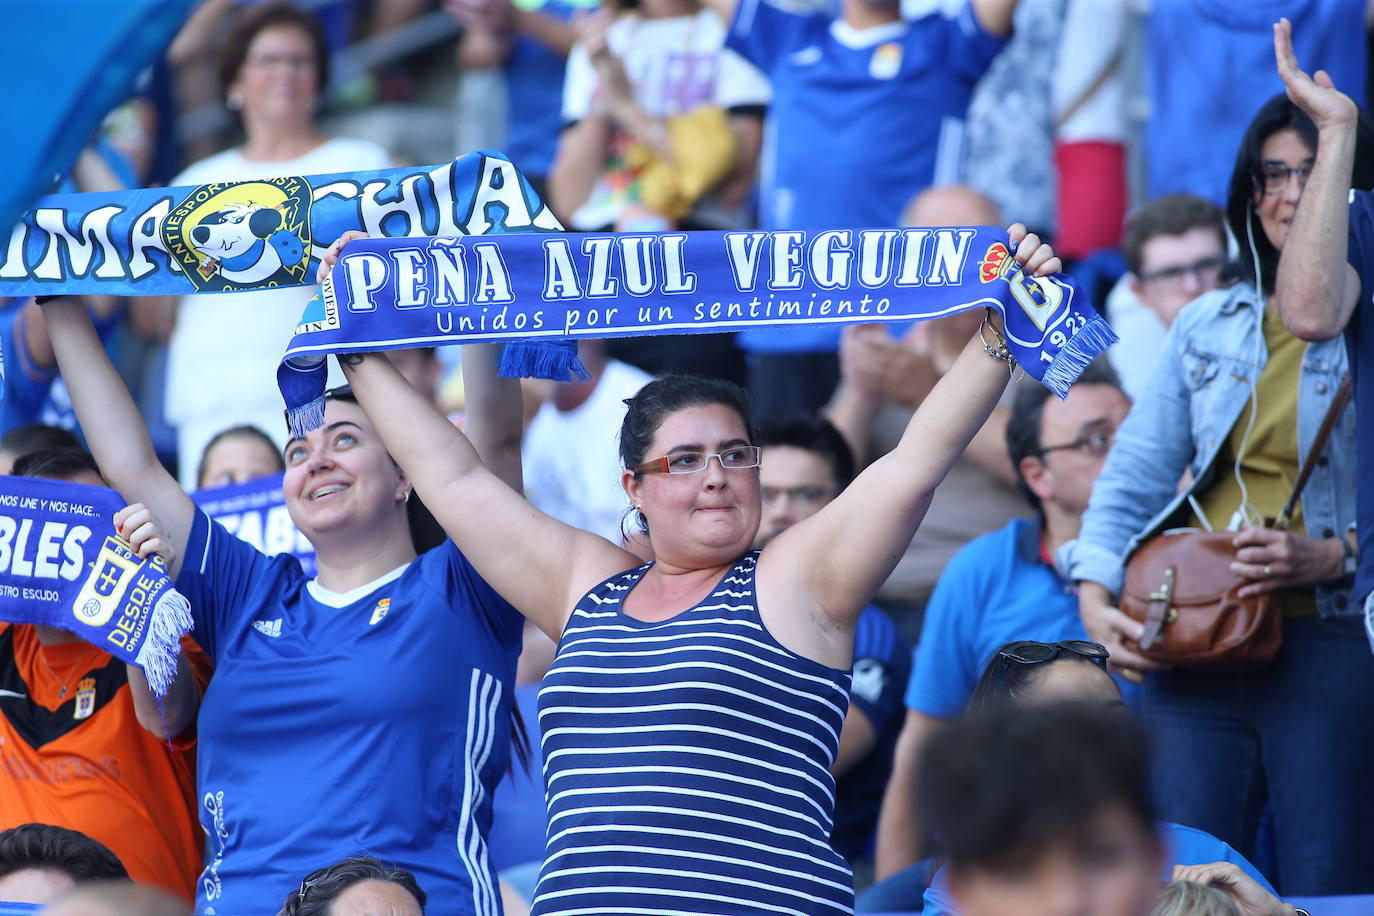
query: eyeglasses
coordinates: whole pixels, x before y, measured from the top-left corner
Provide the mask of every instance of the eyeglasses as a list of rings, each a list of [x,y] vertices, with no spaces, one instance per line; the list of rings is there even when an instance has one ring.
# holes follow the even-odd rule
[[[1084,640],[1071,640],[1049,643],[1028,640],[1012,643],[999,650],[998,656],[1022,664],[1034,665],[1052,661],[1066,652],[1089,660],[1104,668],[1110,652],[1102,645]]]
[[[739,446],[720,453],[708,453],[697,451],[686,451],[652,460],[633,468],[638,473],[664,473],[676,475],[700,472],[707,467],[711,458],[716,458],[721,467],[726,470],[756,468],[761,464],[761,448],[757,446]]]
[[[1098,430],[1087,434],[1072,442],[1040,448],[1039,454],[1042,456],[1051,452],[1062,450],[1075,450],[1092,457],[1102,457],[1109,453],[1114,443],[1115,430]]]
[[[813,485],[801,485],[792,487],[775,487],[765,486],[761,487],[761,498],[766,503],[773,504],[781,502],[784,497],[791,503],[806,505],[815,505],[824,501],[829,493],[829,488]]]
[[[1288,185],[1291,177],[1297,177],[1299,189],[1304,188],[1313,167],[1313,162],[1309,161],[1297,167],[1290,167],[1280,162],[1266,162],[1262,167],[1261,173],[1257,180],[1266,195],[1282,192]]]
[[[1172,266],[1141,274],[1139,278],[1143,284],[1155,286],[1157,289],[1171,291],[1181,288],[1185,279],[1190,276],[1195,278],[1197,286],[1207,288],[1216,286],[1226,263],[1225,259],[1219,255],[1201,259],[1191,264]]]
[[[314,57],[296,55],[270,54],[252,55],[245,58],[245,63],[259,69],[285,68],[298,71],[312,69],[316,64]]]

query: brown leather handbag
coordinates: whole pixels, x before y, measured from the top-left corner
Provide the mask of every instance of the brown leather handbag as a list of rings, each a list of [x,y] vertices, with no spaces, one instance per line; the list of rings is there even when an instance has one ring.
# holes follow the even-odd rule
[[[1146,626],[1138,645],[1126,639],[1126,646],[1153,660],[1178,667],[1217,672],[1234,672],[1258,669],[1274,659],[1282,643],[1282,599],[1274,592],[1243,598],[1236,593],[1251,580],[1241,578],[1229,568],[1235,558],[1234,531],[1161,533],[1142,544],[1129,558],[1119,604],[1121,611]],[[1290,517],[1352,391],[1349,374],[1345,375],[1302,466],[1282,513],[1268,527],[1287,528]]]

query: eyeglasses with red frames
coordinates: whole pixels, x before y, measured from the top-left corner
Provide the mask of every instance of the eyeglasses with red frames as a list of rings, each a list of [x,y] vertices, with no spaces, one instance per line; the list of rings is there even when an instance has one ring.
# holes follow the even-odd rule
[[[634,468],[636,473],[663,473],[676,475],[696,473],[706,469],[711,458],[715,458],[722,468],[726,470],[757,468],[761,463],[761,448],[757,446],[739,446],[717,453],[708,453],[700,451],[683,451],[647,462]]]

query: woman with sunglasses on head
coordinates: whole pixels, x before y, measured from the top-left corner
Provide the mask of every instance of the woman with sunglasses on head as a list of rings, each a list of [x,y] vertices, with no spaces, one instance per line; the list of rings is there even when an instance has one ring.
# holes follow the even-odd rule
[[[831,843],[834,783],[830,773],[847,704],[855,623],[915,532],[933,490],[991,412],[1008,380],[1008,364],[990,356],[977,335],[913,417],[898,448],[869,467],[823,510],[774,538],[760,553],[751,549],[760,524],[759,455],[748,421],[747,395],[729,383],[676,376],[650,382],[630,401],[620,434],[621,482],[656,558],[648,565],[616,544],[545,517],[487,468],[465,437],[408,387],[385,358],[376,354],[344,354],[345,372],[378,431],[438,519],[485,578],[559,645],[539,701],[549,818],[547,855],[532,911],[540,916],[562,913],[849,913],[853,907],[852,874]],[[1047,275],[1059,266],[1050,248],[1015,225],[1010,234],[1026,272]],[[331,264],[345,239],[325,257]]]
[[[79,420],[105,477],[130,501],[146,505],[173,555],[168,563],[195,616],[194,636],[215,662],[215,674],[199,708],[197,762],[201,822],[207,834],[207,862],[197,894],[197,911],[242,914],[273,912],[300,875],[362,849],[412,871],[433,896],[435,912],[481,916],[500,913],[496,876],[485,850],[493,793],[509,761],[514,675],[524,621],[485,583],[451,541],[424,543],[409,520],[417,505],[410,480],[389,455],[372,423],[345,389],[330,392],[322,427],[286,444],[283,492],[291,519],[317,552],[318,575],[309,580],[291,555],[267,558],[206,517],[159,464],[137,410],[103,351],[79,299],[59,298],[43,307]],[[486,371],[495,379],[495,356],[471,347],[464,360],[468,378],[469,432],[504,485],[519,487],[519,403],[487,403],[511,392],[483,387]]]
[[[1025,640],[1002,645],[984,667],[966,713],[969,718],[988,716],[1006,708],[1080,703],[1125,712],[1119,687],[1107,673],[1108,651],[1099,644],[1075,639],[1053,643]],[[1290,916],[1298,911],[1276,899],[1268,881],[1252,864],[1225,843],[1203,831],[1177,823],[1155,821],[1156,833],[1163,850],[1163,880],[1168,882],[1176,869],[1186,867],[1200,880],[1230,878],[1223,890],[1243,889],[1246,901],[1256,905],[1245,912],[1277,916]],[[1130,845],[1105,845],[1105,834],[1119,825],[1097,825],[1096,848],[1088,843],[1067,846],[1071,854],[1057,862],[1078,871],[1077,892],[1086,895],[1076,912],[1137,914],[1138,908],[1120,908],[1138,896],[1139,875],[1133,879],[1130,857],[1122,854]],[[1060,911],[1042,894],[1067,872],[1061,871],[1047,881],[1036,881],[1036,867],[1025,862],[998,875],[982,875],[980,901],[999,913],[1037,916]],[[948,870],[939,868],[924,896],[921,912],[927,916],[953,916],[960,911],[951,893]],[[1063,907],[1065,896],[1051,895]],[[1210,869],[1205,878],[1201,869]]]
[[[1374,753],[1374,721],[1364,708],[1374,691],[1374,673],[1351,591],[1355,548],[1348,534],[1355,517],[1355,415],[1347,404],[1285,530],[1264,527],[1265,519],[1278,517],[1346,373],[1347,355],[1342,340],[1307,344],[1285,330],[1274,295],[1276,266],[1315,154],[1317,134],[1311,119],[1281,94],[1261,107],[1242,140],[1226,204],[1227,222],[1239,245],[1239,282],[1203,295],[1179,312],[1149,384],[1117,433],[1116,443],[1094,487],[1078,540],[1060,549],[1059,564],[1080,586],[1080,608],[1087,633],[1110,649],[1114,668],[1142,685],[1143,712],[1162,752],[1153,772],[1160,815],[1205,829],[1252,855],[1260,813],[1267,802],[1275,818],[1278,883],[1287,894],[1365,893],[1374,889],[1374,787],[1366,773]],[[1112,606],[1123,585],[1125,560],[1140,543],[1163,530],[1179,527],[1234,532],[1235,573],[1248,581],[1242,596],[1272,592],[1283,608],[1283,646],[1272,664],[1242,675],[1164,668],[1122,642],[1141,639],[1144,626]],[[1358,188],[1374,184],[1374,147],[1363,146],[1354,181]],[[1319,768],[1310,748],[1322,748]]]

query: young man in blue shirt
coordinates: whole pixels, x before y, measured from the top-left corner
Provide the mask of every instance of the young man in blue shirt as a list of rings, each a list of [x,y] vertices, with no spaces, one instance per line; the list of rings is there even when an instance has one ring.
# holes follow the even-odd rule
[[[729,25],[727,45],[762,70],[772,80],[773,94],[766,133],[760,221],[765,229],[802,229],[896,225],[903,205],[927,186],[958,181],[965,113],[974,87],[1010,34],[1017,0],[968,0],[952,13],[935,12],[907,22],[897,0],[841,0],[839,16],[776,6],[769,0],[705,0]],[[743,332],[737,339],[751,358],[749,385],[759,417],[815,410],[826,401],[838,378],[836,329],[818,328],[788,331]]]
[[[1278,67],[1290,98],[1311,117],[1319,130],[1316,155],[1283,249],[1277,278],[1276,299],[1287,329],[1304,340],[1326,340],[1345,333],[1357,416],[1368,417],[1374,409],[1374,196],[1367,191],[1351,191],[1352,186],[1368,187],[1374,172],[1374,162],[1356,162],[1359,111],[1353,100],[1335,88],[1327,73],[1318,70],[1315,80],[1302,71],[1293,52],[1291,26],[1285,18],[1275,25],[1275,49]],[[1374,472],[1374,422],[1357,424],[1357,466],[1367,469],[1357,476],[1357,550],[1347,544],[1346,572],[1355,575],[1355,594],[1363,597],[1370,640],[1374,647]]]
[[[1092,364],[1062,402],[1049,396],[1042,386],[1021,386],[1016,395],[1006,432],[1009,454],[1024,495],[1037,511],[1037,519],[1015,519],[1005,527],[968,543],[948,564],[928,604],[906,696],[907,716],[896,746],[893,769],[879,820],[876,877],[881,880],[916,863],[922,856],[922,834],[915,796],[917,761],[926,739],[942,722],[961,713],[989,656],[1001,645],[1020,638],[1048,641],[1085,638],[1074,590],[1055,568],[1051,560],[1057,547],[1075,537],[1095,479],[1130,404],[1113,373],[1104,363]]]

